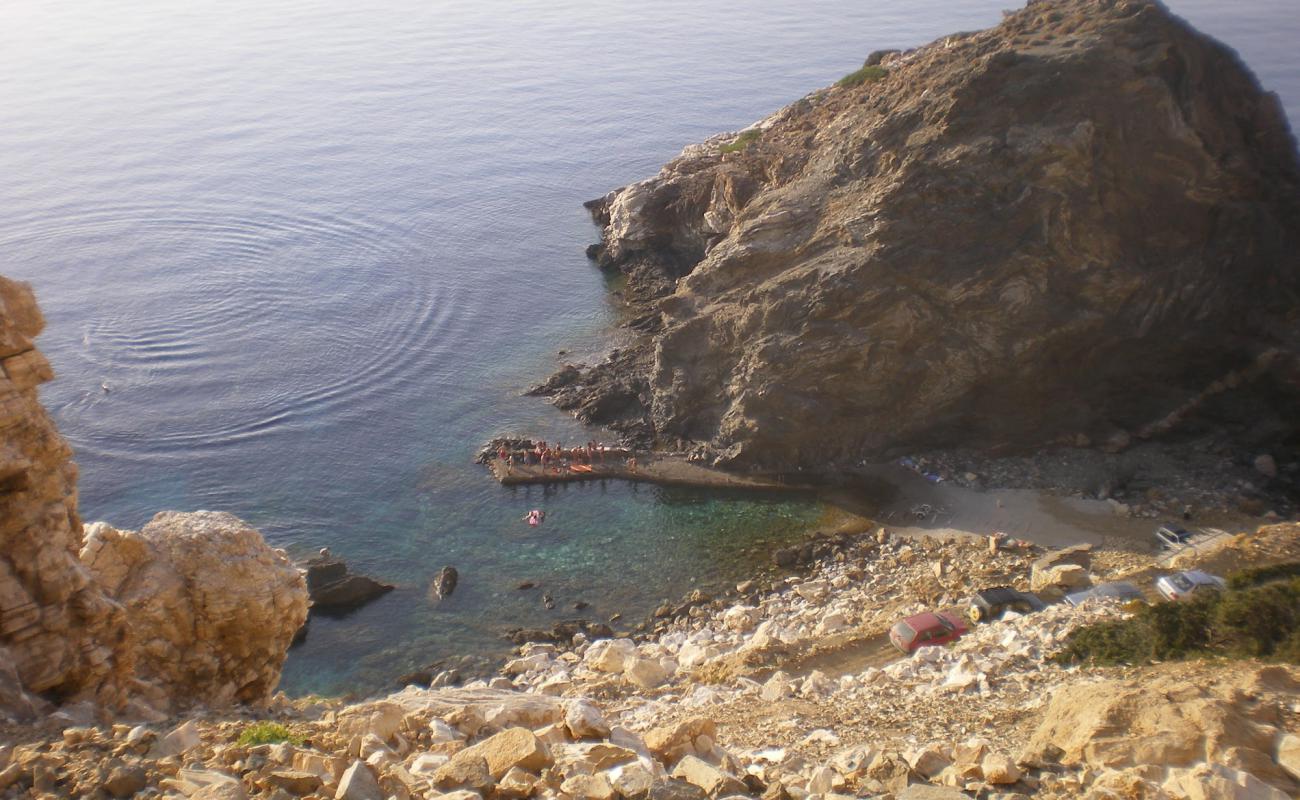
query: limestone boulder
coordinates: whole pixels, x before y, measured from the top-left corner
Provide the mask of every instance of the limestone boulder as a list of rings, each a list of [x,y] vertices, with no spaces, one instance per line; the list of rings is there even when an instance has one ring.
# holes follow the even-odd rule
[[[1020,780],[1022,773],[1012,758],[1002,753],[989,753],[981,760],[981,771],[986,782],[994,785],[1013,784]]]
[[[1177,768],[1170,771],[1170,775],[1162,787],[1170,796],[1184,800],[1286,800],[1293,796],[1268,784],[1251,774],[1219,764],[1201,764],[1191,768]]]
[[[689,755],[682,758],[675,767],[672,773],[673,778],[686,781],[698,787],[711,797],[720,797],[737,794],[744,794],[747,790],[743,782],[717,767],[693,755]]]
[[[671,673],[660,660],[647,657],[633,657],[625,662],[623,674],[627,680],[642,689],[652,689],[662,685],[670,679]]]
[[[1280,767],[1295,780],[1300,781],[1300,735],[1289,733],[1280,737],[1277,747],[1276,760]]]
[[[951,752],[946,748],[932,744],[907,753],[905,757],[909,766],[919,774],[927,778],[935,776],[952,763]]]
[[[490,771],[486,760],[481,754],[467,755],[463,751],[435,770],[430,781],[436,787],[443,790],[467,789],[473,791],[485,792],[492,789],[496,782]]]
[[[534,793],[539,782],[539,776],[525,770],[516,767],[509,769],[496,786],[496,795],[511,798],[520,798],[527,797]]]
[[[619,673],[623,671],[627,662],[634,658],[636,654],[636,645],[631,639],[604,639],[593,642],[588,649],[584,656],[584,662],[591,668],[600,672],[613,673]]]
[[[399,704],[386,700],[350,705],[338,714],[337,723],[337,731],[348,740],[359,740],[372,735],[382,742],[389,742],[402,726],[406,712]],[[437,728],[434,732],[442,732],[442,728]]]
[[[1091,582],[1087,568],[1074,564],[1061,564],[1034,573],[1031,579],[1031,590],[1038,591],[1053,588],[1068,591],[1088,587]]]
[[[713,720],[705,717],[691,717],[675,724],[653,728],[644,735],[644,742],[649,751],[665,764],[671,765],[686,755],[696,754],[695,741],[703,736],[715,741],[717,734],[717,727]]]
[[[101,522],[88,526],[80,557],[92,577],[114,602],[125,608],[135,657],[135,675],[154,688],[149,699],[160,707],[179,708],[263,703],[276,687],[289,644],[307,617],[308,599],[304,578],[282,551],[270,548],[259,532],[229,513],[203,511],[191,513],[165,512],[157,515],[138,532],[119,530]]]
[[[607,737],[610,733],[610,728],[599,708],[584,699],[575,699],[566,704],[565,715],[565,724],[574,739],[595,738]]]
[[[340,780],[334,796],[336,800],[384,800],[385,796],[374,773],[368,765],[360,761],[355,761],[343,774]]]
[[[1279,667],[1242,667],[1196,683],[1180,679],[1176,674],[1165,674],[1139,679],[1110,679],[1065,685],[1055,690],[1027,749],[1031,752],[1061,752],[1060,763],[1103,771],[1150,765],[1189,770],[1204,762],[1229,766],[1271,784],[1292,787],[1292,779],[1274,760],[1278,718],[1266,716],[1271,703],[1258,703],[1249,698],[1273,696],[1276,704],[1300,690],[1297,674],[1291,668]]]
[[[576,774],[564,780],[560,787],[561,795],[578,800],[612,800],[616,795],[615,790],[606,776],[599,774],[592,775],[584,774]]]
[[[488,773],[497,780],[513,767],[536,773],[552,764],[553,760],[547,747],[531,730],[524,728],[509,728],[465,749],[453,756],[449,765],[481,758],[486,762]]]
[[[723,623],[729,629],[738,632],[746,632],[753,629],[761,617],[761,610],[753,606],[743,605],[738,605],[730,608],[723,614]]]

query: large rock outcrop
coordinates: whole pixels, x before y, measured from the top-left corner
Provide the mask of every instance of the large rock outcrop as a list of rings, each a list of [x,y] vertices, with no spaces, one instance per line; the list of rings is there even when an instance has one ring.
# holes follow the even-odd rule
[[[226,513],[160,514],[139,533],[117,531],[101,523],[91,527],[88,538],[77,510],[76,470],[71,451],[40,404],[36,387],[54,376],[48,363],[33,344],[44,323],[29,286],[0,277],[0,717],[30,718],[48,711],[51,705],[85,701],[107,711],[148,712],[139,702],[158,710],[262,701],[274,690],[290,640],[307,615],[305,579],[280,551],[269,549],[259,533]]]
[[[304,576],[281,551],[269,548],[260,533],[229,513],[201,511],[192,513],[160,512],[138,532],[118,530],[104,523],[89,524],[81,557],[101,588],[126,610],[130,635],[136,646],[135,669],[138,689],[155,708],[216,707],[235,703],[256,704],[267,700],[277,684],[289,645],[308,615],[308,598]]]
[[[604,267],[626,272],[637,342],[584,372],[568,368],[537,390],[585,419],[615,426],[634,439],[666,445],[696,444],[699,456],[743,467],[818,465],[933,445],[1029,448],[1056,441],[1106,441],[1167,431],[1193,412],[1296,428],[1284,410],[1300,395],[1296,316],[1300,263],[1300,169],[1284,112],[1230,49],[1199,33],[1152,0],[1052,0],[1032,3],[987,31],[951,36],[915,51],[887,55],[856,85],[838,85],[801,99],[739,137],[725,134],[688,148],[656,176],[588,204],[605,231],[588,253]]]
[[[41,701],[30,694],[54,701],[89,700],[111,707],[123,702],[124,677],[131,669],[124,612],[100,591],[78,558],[83,527],[77,511],[76,472],[67,443],[60,436],[37,398],[37,386],[53,377],[51,368],[32,342],[45,324],[28,285],[0,277],[0,457],[0,677],[9,690],[0,690],[0,710],[27,717],[37,711]]]
[[[1244,670],[1226,670],[1197,684],[1179,676],[1145,676],[1141,679],[1110,679],[1066,685],[1054,692],[1030,744],[1030,752],[1060,751],[1063,764],[1084,765],[1097,771],[1120,770],[1153,766],[1169,770],[1174,785],[1188,780],[1187,773],[1207,763],[1246,772],[1293,797],[1300,785],[1284,766],[1280,743],[1288,733],[1280,699],[1290,700],[1300,689],[1294,670],[1283,665]]]

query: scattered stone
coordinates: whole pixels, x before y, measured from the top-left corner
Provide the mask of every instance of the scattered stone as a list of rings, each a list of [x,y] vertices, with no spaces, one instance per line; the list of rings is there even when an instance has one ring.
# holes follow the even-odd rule
[[[670,726],[665,726],[652,729],[645,734],[644,741],[649,750],[667,765],[672,765],[680,758],[694,752],[694,740],[700,736],[707,736],[711,739],[715,739],[717,735],[716,723],[706,717],[692,717]]]
[[[1255,457],[1253,464],[1255,470],[1269,479],[1276,478],[1278,474],[1278,470],[1276,462],[1273,456],[1268,454],[1262,454]]]
[[[673,770],[671,777],[686,781],[698,787],[712,797],[722,797],[735,794],[743,794],[748,790],[740,780],[716,767],[693,755],[687,755],[680,760]]]
[[[482,758],[486,763],[488,772],[494,778],[499,778],[514,766],[533,772],[538,772],[552,764],[552,758],[545,744],[528,728],[516,727],[500,732],[456,754],[449,763],[449,767],[459,761],[472,761]]]
[[[602,774],[589,775],[583,774],[576,774],[564,780],[559,789],[563,795],[581,800],[612,800],[615,796],[615,791],[609,780]]]
[[[141,766],[120,765],[112,768],[102,787],[106,792],[114,797],[120,798],[131,797],[144,790],[147,783],[147,774]]]
[[[631,639],[604,639],[592,643],[584,656],[584,662],[593,669],[603,672],[612,673],[619,673],[623,671],[627,662],[636,656],[636,644]]]
[[[604,738],[610,734],[610,729],[602,713],[596,706],[584,700],[579,699],[569,702],[566,706],[565,723],[574,739],[593,738]]]
[[[468,789],[476,791],[487,791],[493,788],[495,781],[489,769],[487,761],[481,754],[466,756],[463,751],[438,768],[431,779],[432,784],[441,789]]]
[[[1287,733],[1280,738],[1277,747],[1277,753],[1276,762],[1294,779],[1300,782],[1300,736],[1293,733]]]
[[[535,790],[539,782],[539,776],[517,767],[512,767],[498,782],[496,786],[497,795],[506,797],[521,798],[530,796]]]
[[[650,793],[656,782],[654,774],[642,764],[638,762],[633,762],[616,767],[611,771],[613,787],[618,794],[626,800],[644,800]]]
[[[320,774],[311,771],[292,769],[273,771],[267,774],[263,782],[263,786],[269,789],[278,788],[298,796],[309,794],[320,788],[323,782]]]
[[[642,657],[633,657],[625,663],[623,674],[627,680],[643,689],[653,689],[665,683],[670,678],[670,673],[659,660]]]
[[[175,728],[165,736],[155,742],[150,751],[150,758],[163,758],[169,756],[178,756],[199,745],[201,741],[199,730],[194,720],[188,720]]]
[[[361,761],[354,761],[352,765],[345,770],[340,780],[334,796],[336,800],[384,800],[385,795],[370,767]]]
[[[1014,784],[1020,780],[1021,772],[1012,759],[1004,754],[994,753],[988,753],[981,762],[981,770],[985,781],[993,785]]]

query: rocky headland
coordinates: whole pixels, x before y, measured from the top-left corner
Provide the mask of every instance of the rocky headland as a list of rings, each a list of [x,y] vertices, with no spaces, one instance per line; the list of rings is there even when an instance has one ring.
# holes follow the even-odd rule
[[[879,53],[839,84],[813,93],[738,134],[722,134],[687,148],[655,176],[588,203],[604,234],[588,253],[603,268],[624,273],[632,342],[593,367],[569,365],[536,390],[586,420],[611,426],[641,445],[685,450],[703,461],[745,469],[807,471],[943,447],[1021,454],[1051,444],[1121,450],[1141,440],[1221,429],[1248,447],[1272,446],[1283,463],[1294,462],[1300,364],[1296,325],[1300,282],[1300,175],[1295,142],[1277,98],[1263,90],[1234,52],[1146,0],[1033,2],[989,30],[953,35],[912,51]]]

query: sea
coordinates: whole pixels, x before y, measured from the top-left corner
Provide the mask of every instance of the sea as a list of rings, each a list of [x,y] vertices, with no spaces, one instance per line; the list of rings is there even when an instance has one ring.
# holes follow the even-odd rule
[[[696,587],[711,591],[752,574],[780,546],[827,520],[830,512],[810,497],[659,488],[613,482],[550,488],[503,488],[471,461],[485,439],[510,432],[564,442],[609,439],[522,392],[566,361],[591,361],[619,341],[617,291],[583,255],[599,234],[581,203],[653,174],[685,145],[750,123],[857,68],[873,49],[916,47],[944,34],[995,25],[1012,0],[663,0],[656,2],[377,0],[6,0],[0,4],[0,273],[32,282],[49,323],[38,343],[58,371],[41,396],[77,453],[82,516],[134,529],[160,510],[224,509],[249,521],[298,559],[327,546],[357,571],[394,583],[397,589],[347,617],[312,619],[305,642],[289,653],[282,687],[292,695],[379,692],[404,673],[434,663],[471,670],[506,653],[505,631],[579,617],[627,625]],[[1300,120],[1300,16],[1294,0],[1170,0],[1173,9],[1235,49]],[[459,588],[441,602],[429,596],[429,580],[445,564],[459,569]],[[521,522],[532,507],[548,511],[538,529]]]

